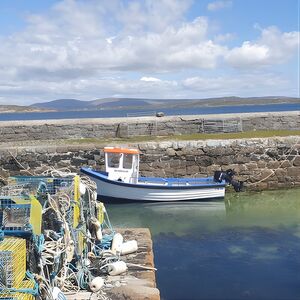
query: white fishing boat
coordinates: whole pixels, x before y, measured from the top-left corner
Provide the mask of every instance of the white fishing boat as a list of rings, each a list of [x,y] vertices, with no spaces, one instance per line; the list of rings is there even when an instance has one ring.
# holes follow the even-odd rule
[[[104,147],[105,157],[105,163],[106,171],[99,171],[88,168],[81,168],[81,172],[89,176],[97,185],[97,192],[98,196],[101,201],[111,203],[116,202],[135,201],[139,202],[158,201],[181,201],[204,200],[222,198],[225,196],[225,191],[226,181],[223,172],[216,173],[214,177],[192,178],[171,178],[139,177],[139,158],[140,152],[136,149],[132,149],[112,147]]]

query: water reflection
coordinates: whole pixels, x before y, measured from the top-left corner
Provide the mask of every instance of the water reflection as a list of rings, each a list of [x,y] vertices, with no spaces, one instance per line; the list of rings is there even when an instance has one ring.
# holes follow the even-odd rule
[[[192,230],[198,228],[200,224],[205,228],[210,228],[210,230],[215,230],[221,226],[226,217],[226,209],[224,201],[219,201],[217,202],[195,202],[149,203],[119,205],[109,205],[108,208],[114,226],[119,227],[149,227],[153,236],[162,233],[174,233],[180,236],[188,233]]]
[[[239,226],[252,226],[275,227],[280,225],[285,226],[298,226],[300,218],[300,189],[262,192],[237,193],[227,194],[225,200],[219,201],[203,202],[139,203],[106,205],[115,227],[149,227],[153,235],[164,233],[172,232],[178,235],[187,234],[195,229],[212,231],[230,226],[234,227]],[[295,234],[300,236],[300,227]]]
[[[300,189],[254,193],[227,194],[225,201],[211,202],[172,203],[108,205],[107,208],[114,226],[141,227],[150,227],[153,236],[156,268],[158,268],[157,280],[163,300],[200,299],[300,299]]]

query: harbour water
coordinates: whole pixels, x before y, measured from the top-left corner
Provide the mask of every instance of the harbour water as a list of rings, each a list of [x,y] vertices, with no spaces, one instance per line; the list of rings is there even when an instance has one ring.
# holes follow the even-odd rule
[[[0,113],[0,121],[27,120],[38,120],[61,119],[95,118],[127,117],[127,113],[147,113],[147,108],[141,109],[122,109],[103,110],[85,111],[70,111],[48,112],[39,112],[31,113],[33,112],[21,113]],[[300,103],[289,104],[288,102],[283,104],[254,105],[217,106],[211,107],[206,106],[200,107],[176,108],[171,108],[161,109],[166,116],[183,115],[212,114],[240,113],[263,112],[292,111],[300,111]],[[148,111],[153,114],[153,108]]]
[[[112,224],[116,227],[149,227],[153,236],[155,265],[158,269],[156,276],[158,287],[161,293],[161,299],[166,300],[212,299],[217,300],[230,299],[234,300],[245,299],[276,299],[281,300],[300,299],[300,189],[284,190],[233,194],[227,193],[225,201],[203,203],[199,202],[185,203],[133,204],[107,205]]]

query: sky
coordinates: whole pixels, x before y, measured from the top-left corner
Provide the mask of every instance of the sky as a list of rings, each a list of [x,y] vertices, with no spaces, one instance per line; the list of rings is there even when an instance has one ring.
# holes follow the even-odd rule
[[[58,99],[68,99],[91,100],[109,97],[160,98],[168,99],[201,98],[233,96],[247,97],[260,96],[286,96],[299,97],[299,77],[300,35],[299,20],[300,0],[150,0],[0,0],[0,104],[11,104],[26,105]]]

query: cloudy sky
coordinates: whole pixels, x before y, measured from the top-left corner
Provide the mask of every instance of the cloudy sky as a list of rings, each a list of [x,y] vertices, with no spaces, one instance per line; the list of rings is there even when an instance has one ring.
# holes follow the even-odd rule
[[[83,100],[89,100],[106,97],[188,98],[199,98],[225,96],[263,96],[270,95],[299,96],[299,0],[225,0],[218,1],[196,0],[57,0],[0,0],[0,104],[29,104],[63,98],[73,98]]]

